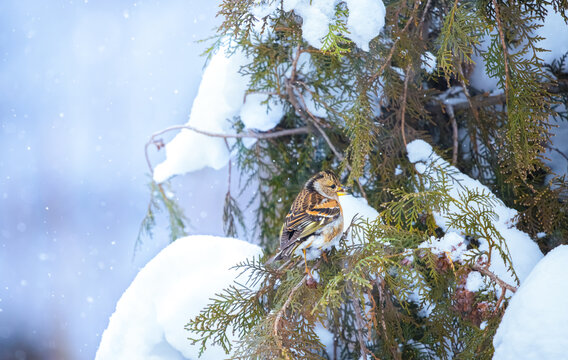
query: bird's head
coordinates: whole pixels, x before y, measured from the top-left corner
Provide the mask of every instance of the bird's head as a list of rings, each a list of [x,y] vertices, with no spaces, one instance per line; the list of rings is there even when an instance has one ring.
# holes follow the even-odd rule
[[[305,186],[308,190],[316,191],[317,192],[324,197],[337,200],[339,196],[345,195],[344,189],[340,182],[338,177],[330,170],[324,170],[326,171],[321,171],[308,180]]]

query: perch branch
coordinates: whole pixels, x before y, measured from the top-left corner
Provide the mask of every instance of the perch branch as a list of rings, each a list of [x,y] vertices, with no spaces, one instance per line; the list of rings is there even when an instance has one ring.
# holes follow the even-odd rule
[[[457,121],[456,121],[453,107],[451,104],[447,104],[446,108],[448,115],[449,116],[452,128],[453,149],[452,160],[452,165],[456,165],[457,164],[458,156],[458,130]]]
[[[294,286],[285,302],[282,307],[278,312],[275,319],[273,328],[273,332],[278,345],[285,357],[288,358],[286,351],[283,346],[280,338],[278,334],[279,325],[282,317],[290,304],[294,295],[302,285],[304,285],[309,275],[305,275],[299,283]]]
[[[405,74],[404,89],[402,102],[401,113],[401,130],[403,142],[405,146],[405,148],[407,144],[405,132],[405,117],[406,107],[407,97],[408,83],[410,76],[411,65],[410,63],[407,67]]]
[[[510,81],[510,76],[508,62],[509,57],[507,47],[505,40],[505,36],[504,36],[502,23],[500,18],[500,14],[499,7],[496,0],[492,0],[495,10],[495,17],[497,22],[499,35],[501,43],[503,49],[504,63],[506,81],[505,82],[505,95],[508,100],[508,92]]]
[[[266,139],[303,134],[307,134],[311,132],[308,127],[303,127],[263,133],[258,132],[254,132],[250,130],[247,132],[235,134],[227,134],[217,133],[201,130],[189,125],[175,125],[177,126],[172,126],[159,131],[151,135],[149,140],[145,145],[145,153],[147,164],[152,174],[153,172],[153,168],[149,159],[148,152],[148,148],[151,144],[155,144],[159,149],[164,146],[162,140],[155,138],[168,132],[185,129],[190,130],[203,135],[225,139],[234,138],[247,138]]]
[[[361,314],[361,309],[360,305],[359,300],[354,294],[351,281],[349,283],[348,290],[350,294],[351,298],[356,319],[356,323],[357,337],[360,347],[361,357],[363,359],[367,359],[367,355],[371,355],[375,359],[379,359],[365,346],[365,337],[363,333],[363,329],[365,326],[365,322]]]
[[[503,288],[509,290],[514,293],[517,291],[517,287],[511,285],[507,283],[501,279],[487,268],[476,264],[475,264],[471,266],[472,269],[477,271],[488,277]]]

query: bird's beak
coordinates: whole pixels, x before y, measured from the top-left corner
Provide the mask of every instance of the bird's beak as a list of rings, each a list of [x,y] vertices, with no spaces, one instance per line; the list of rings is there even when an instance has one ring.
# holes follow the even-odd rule
[[[341,186],[339,186],[339,187],[336,193],[337,193],[338,196],[341,196],[348,195],[347,189]]]

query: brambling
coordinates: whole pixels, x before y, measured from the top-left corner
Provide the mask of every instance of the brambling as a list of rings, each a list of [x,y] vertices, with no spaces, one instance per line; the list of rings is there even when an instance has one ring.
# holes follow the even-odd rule
[[[270,262],[277,260],[286,260],[294,255],[299,256],[303,253],[306,273],[311,275],[307,265],[306,251],[309,255],[310,260],[317,257],[322,251],[330,249],[338,243],[341,237],[343,229],[343,212],[337,197],[345,194],[337,176],[332,171],[326,170],[318,173],[309,179],[295,199],[282,227],[280,235],[280,251]]]

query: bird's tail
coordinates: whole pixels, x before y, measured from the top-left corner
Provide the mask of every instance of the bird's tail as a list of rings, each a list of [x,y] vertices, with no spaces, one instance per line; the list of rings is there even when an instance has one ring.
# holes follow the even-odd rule
[[[283,259],[282,252],[278,252],[278,253],[267,260],[264,264],[265,266],[269,266],[275,261],[281,260]]]

